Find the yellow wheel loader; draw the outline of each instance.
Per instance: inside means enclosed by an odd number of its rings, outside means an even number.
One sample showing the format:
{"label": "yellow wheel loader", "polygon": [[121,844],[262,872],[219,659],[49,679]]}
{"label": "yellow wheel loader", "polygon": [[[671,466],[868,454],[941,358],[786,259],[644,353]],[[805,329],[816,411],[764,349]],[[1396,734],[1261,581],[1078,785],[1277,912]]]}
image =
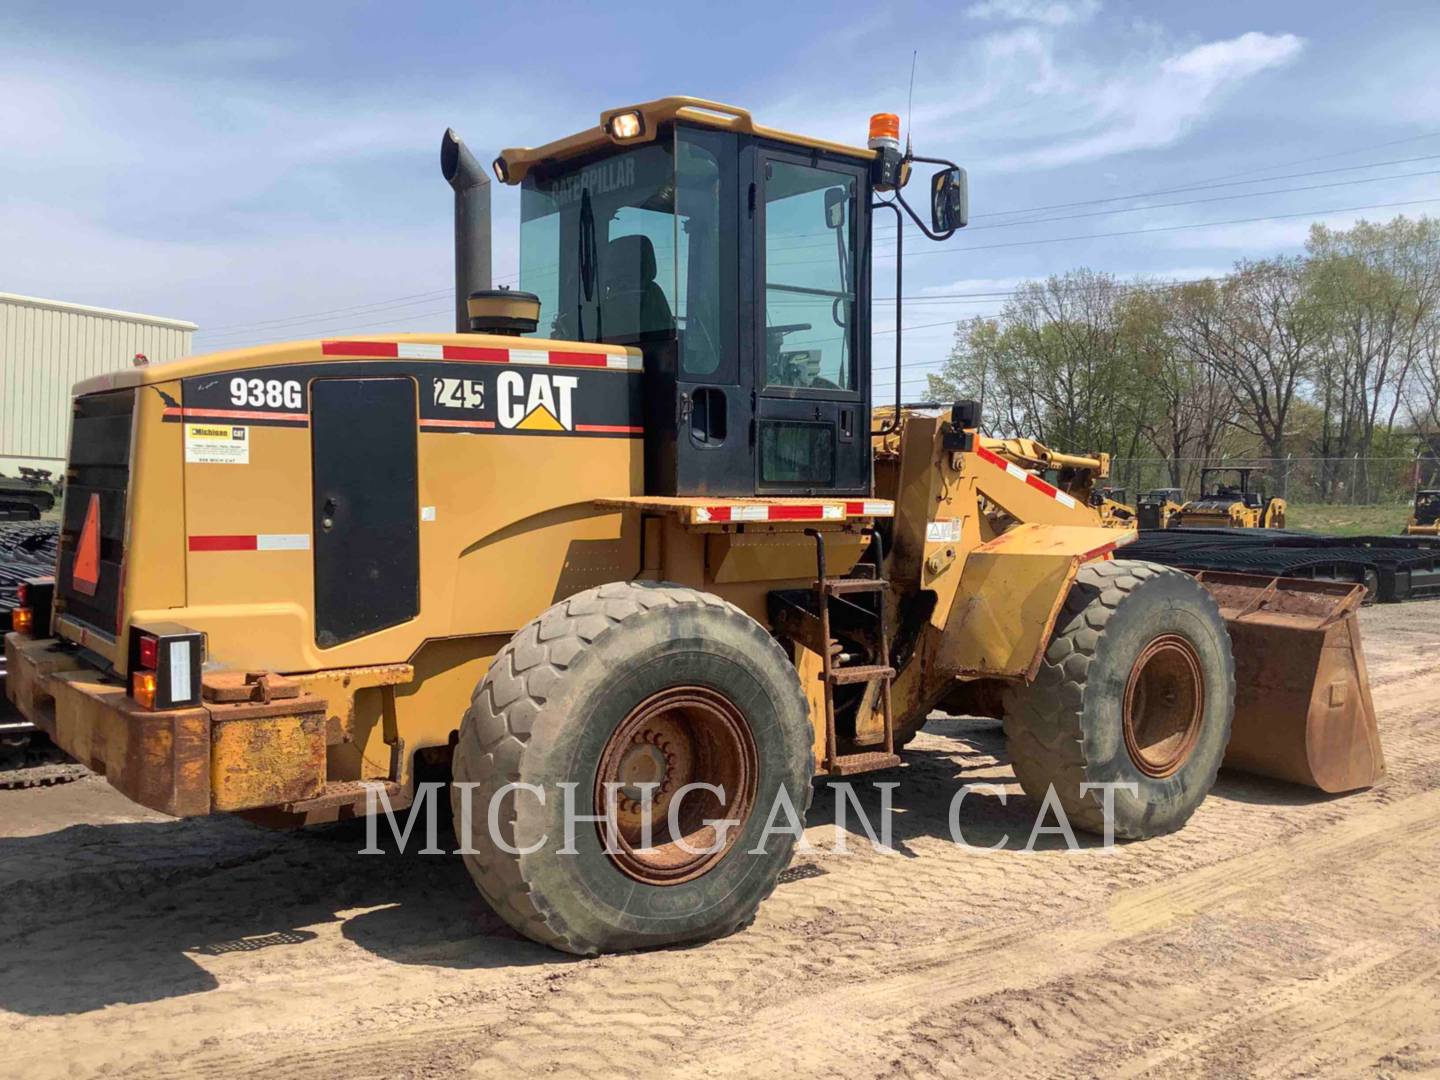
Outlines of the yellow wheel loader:
{"label": "yellow wheel loader", "polygon": [[[1337,585],[1198,576],[1121,558],[1132,531],[1106,527],[1093,507],[1024,464],[1035,449],[997,447],[977,430],[978,406],[873,408],[871,230],[877,211],[940,241],[966,223],[965,172],[901,150],[894,115],[874,117],[867,145],[850,145],[768,129],[740,108],[682,97],[606,111],[596,126],[542,147],[504,150],[492,165],[499,182],[519,188],[521,291],[490,288],[488,177],[452,132],[442,140],[442,171],[456,193],[457,332],[373,333],[242,349],[113,373],[77,385],[56,577],[26,591],[50,612],[5,638],[9,695],[23,713],[130,799],[173,816],[233,812],[282,826],[335,820],[435,794],[421,779],[451,776],[459,848],[486,900],[523,935],[581,955],[711,938],[746,925],[790,859],[796,832],[772,824],[807,806],[813,779],[895,769],[900,748],[957,684],[981,689],[1004,720],[1019,781],[1038,800],[1051,788],[1074,822],[1134,839],[1178,829],[1203,800],[1228,749],[1246,767],[1338,791],[1372,784],[1382,767],[1354,615],[1361,590]],[[926,215],[912,210],[904,189],[916,168],[932,165]]]}

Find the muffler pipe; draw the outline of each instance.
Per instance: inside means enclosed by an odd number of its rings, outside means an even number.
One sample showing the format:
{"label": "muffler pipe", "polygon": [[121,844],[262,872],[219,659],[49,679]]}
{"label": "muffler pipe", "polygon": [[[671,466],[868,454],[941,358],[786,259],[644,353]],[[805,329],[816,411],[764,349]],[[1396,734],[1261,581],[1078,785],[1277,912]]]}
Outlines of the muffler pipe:
{"label": "muffler pipe", "polygon": [[442,138],[441,153],[441,173],[454,191],[455,301],[457,332],[468,332],[470,328],[467,301],[471,292],[491,289],[491,198],[489,177],[453,129],[447,129]]}

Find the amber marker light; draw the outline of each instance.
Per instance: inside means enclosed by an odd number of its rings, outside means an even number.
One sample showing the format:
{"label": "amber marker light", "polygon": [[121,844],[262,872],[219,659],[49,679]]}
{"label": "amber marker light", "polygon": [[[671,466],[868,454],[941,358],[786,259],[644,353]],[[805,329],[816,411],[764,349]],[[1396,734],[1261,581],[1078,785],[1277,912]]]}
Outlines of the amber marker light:
{"label": "amber marker light", "polygon": [[876,113],[870,117],[868,146],[872,149],[890,148],[898,151],[900,144],[900,117],[893,113]]}
{"label": "amber marker light", "polygon": [[155,671],[137,671],[132,674],[131,683],[131,695],[136,702],[144,708],[153,710],[155,706],[157,687],[157,677]]}

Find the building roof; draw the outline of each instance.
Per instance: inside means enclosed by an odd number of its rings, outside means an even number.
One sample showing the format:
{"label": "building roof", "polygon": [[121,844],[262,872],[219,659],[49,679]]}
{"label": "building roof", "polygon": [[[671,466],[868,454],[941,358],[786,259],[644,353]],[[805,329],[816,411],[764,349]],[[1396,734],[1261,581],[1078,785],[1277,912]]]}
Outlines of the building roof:
{"label": "building roof", "polygon": [[0,292],[0,301],[59,311],[93,315],[119,320],[189,331],[199,329],[195,323],[164,317],[91,306],[68,302]]}

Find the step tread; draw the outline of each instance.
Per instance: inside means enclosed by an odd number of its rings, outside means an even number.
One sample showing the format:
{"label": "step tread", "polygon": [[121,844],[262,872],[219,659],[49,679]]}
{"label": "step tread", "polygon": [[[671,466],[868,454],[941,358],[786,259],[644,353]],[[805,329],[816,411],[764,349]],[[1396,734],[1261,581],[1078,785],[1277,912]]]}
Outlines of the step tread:
{"label": "step tread", "polygon": [[830,775],[842,776],[894,767],[902,763],[898,754],[879,751],[845,755],[835,758],[828,767]]}

